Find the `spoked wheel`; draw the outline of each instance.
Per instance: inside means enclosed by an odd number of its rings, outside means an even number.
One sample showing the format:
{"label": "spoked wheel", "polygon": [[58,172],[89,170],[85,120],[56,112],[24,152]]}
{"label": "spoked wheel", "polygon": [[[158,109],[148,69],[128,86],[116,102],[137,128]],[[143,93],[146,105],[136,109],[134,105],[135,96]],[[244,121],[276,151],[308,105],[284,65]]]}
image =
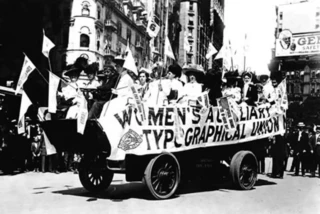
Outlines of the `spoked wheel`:
{"label": "spoked wheel", "polygon": [[237,188],[241,189],[246,190],[252,189],[255,184],[257,180],[257,165],[258,167],[257,161],[255,156],[252,152],[248,151],[240,151],[234,155],[231,161],[230,167],[230,171],[233,181],[233,182]]}
{"label": "spoked wheel", "polygon": [[98,155],[93,157],[88,158],[84,157],[81,161],[79,167],[79,176],[81,183],[85,189],[91,192],[97,193],[98,192],[103,191],[108,188],[112,181],[114,173],[107,168],[106,164],[106,160]]}
{"label": "spoked wheel", "polygon": [[169,198],[174,194],[177,189],[180,182],[180,166],[176,158],[171,154],[167,153],[163,153],[156,157],[151,160],[148,165],[145,171],[144,179],[147,186],[152,195],[157,199],[165,199]]}

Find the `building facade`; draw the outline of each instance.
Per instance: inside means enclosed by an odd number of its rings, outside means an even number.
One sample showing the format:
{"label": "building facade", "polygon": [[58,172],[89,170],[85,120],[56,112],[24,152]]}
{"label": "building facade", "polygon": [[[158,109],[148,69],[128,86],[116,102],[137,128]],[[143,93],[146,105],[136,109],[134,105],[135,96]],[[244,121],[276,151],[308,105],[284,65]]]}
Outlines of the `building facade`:
{"label": "building facade", "polygon": [[210,41],[218,51],[221,48],[223,43],[223,32],[224,26],[223,22],[224,6],[224,0],[213,0],[209,1],[203,0],[188,0],[186,1],[181,1],[180,6],[180,21],[182,30],[180,34],[180,44],[184,44],[185,37],[187,37],[190,45],[190,48],[188,52],[185,50],[183,45],[180,45],[179,54],[179,64],[199,64],[203,66],[205,70],[212,67],[215,62],[213,62],[212,58],[208,60],[205,57]]}
{"label": "building facade", "polygon": [[[124,53],[128,43],[135,59],[138,68],[146,65],[149,60],[149,39],[146,31],[147,23],[144,4],[139,0],[74,0],[72,1],[65,1],[61,3],[60,10],[65,14],[63,30],[59,33],[62,39],[56,39],[59,50],[55,56],[55,61],[62,63],[58,66],[61,70],[67,64],[72,64],[80,56],[86,57],[89,63],[98,62],[101,70],[105,64],[110,64],[115,56]],[[69,18],[67,15],[69,12]]]}
{"label": "building facade", "polygon": [[283,77],[286,77],[287,83],[287,90],[289,101],[289,106],[288,117],[307,121],[320,122],[320,115],[317,114],[320,110],[314,106],[319,106],[320,88],[320,6],[312,1],[305,1],[290,4],[280,5],[276,7],[277,22],[277,26],[275,30],[275,47],[272,59],[269,65],[270,72],[282,72]]}

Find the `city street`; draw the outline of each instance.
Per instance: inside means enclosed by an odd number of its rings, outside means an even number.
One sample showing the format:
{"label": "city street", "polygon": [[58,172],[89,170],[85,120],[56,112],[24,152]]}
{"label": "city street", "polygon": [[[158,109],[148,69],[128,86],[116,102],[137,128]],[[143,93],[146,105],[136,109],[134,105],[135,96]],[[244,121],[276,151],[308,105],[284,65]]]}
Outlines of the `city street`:
{"label": "city street", "polygon": [[253,190],[249,191],[241,191],[233,190],[229,182],[220,182],[212,185],[201,182],[191,182],[182,185],[177,196],[168,200],[160,201],[152,199],[141,183],[126,183],[124,175],[116,174],[111,185],[107,191],[98,195],[91,194],[84,190],[81,185],[77,175],[70,172],[61,174],[28,172],[28,173],[13,175],[0,175],[0,181],[1,185],[0,190],[1,195],[0,202],[0,214],[15,213],[58,213],[62,214],[73,213],[163,213],[267,213],[306,213],[310,214],[315,213],[320,213],[320,178],[300,177],[296,177],[287,172],[284,179],[273,179],[263,175],[259,175],[259,180]]}

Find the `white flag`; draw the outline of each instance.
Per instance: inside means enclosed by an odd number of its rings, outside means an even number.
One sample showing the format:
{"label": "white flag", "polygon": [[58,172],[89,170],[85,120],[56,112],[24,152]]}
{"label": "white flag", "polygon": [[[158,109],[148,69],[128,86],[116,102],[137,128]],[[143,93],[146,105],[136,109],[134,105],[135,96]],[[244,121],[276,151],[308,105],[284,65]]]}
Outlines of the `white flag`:
{"label": "white flag", "polygon": [[19,124],[22,119],[27,111],[29,107],[32,103],[29,98],[25,92],[24,90],[22,93],[21,103],[20,105],[20,109],[18,123]]}
{"label": "white flag", "polygon": [[58,153],[56,152],[56,148],[52,145],[45,132],[45,131],[42,132],[44,143],[45,143],[46,153],[47,157],[49,155],[51,155]]}
{"label": "white flag", "polygon": [[184,48],[186,52],[190,52],[190,44],[189,44],[187,31],[185,31],[184,34]]}
{"label": "white flag", "polygon": [[135,61],[133,57],[132,53],[129,47],[129,44],[128,44],[125,52],[127,56],[126,55],[125,61],[123,67],[124,68],[125,68],[133,72],[137,75],[138,75],[138,71],[136,66]]}
{"label": "white flag", "polygon": [[51,72],[49,72],[49,87],[48,104],[48,111],[51,113],[56,113],[57,107],[57,90],[59,85],[60,79],[60,78],[55,75]]}
{"label": "white flag", "polygon": [[83,134],[85,129],[86,124],[88,116],[87,102],[84,96],[82,94],[81,99],[81,100],[78,104],[78,108],[77,125],[77,132],[81,134]]}
{"label": "white flag", "polygon": [[27,56],[25,56],[24,61],[20,75],[17,85],[16,89],[15,94],[17,94],[23,86],[23,85],[32,71],[36,68],[34,65]]}
{"label": "white flag", "polygon": [[175,59],[171,45],[169,40],[167,36],[166,38],[165,43],[165,48],[164,52],[165,56],[167,56],[172,59],[175,60]]}
{"label": "white flag", "polygon": [[50,39],[46,37],[45,33],[43,31],[43,41],[42,48],[42,52],[48,59],[49,57],[49,53],[51,49],[55,46]]}
{"label": "white flag", "polygon": [[157,36],[160,30],[160,26],[152,19],[154,18],[150,18],[148,22],[147,31],[147,32],[149,35],[149,36],[153,38]]}
{"label": "white flag", "polygon": [[22,134],[26,132],[25,121],[25,117],[23,116],[19,122],[18,120],[17,128],[18,134]]}
{"label": "white flag", "polygon": [[213,55],[216,53],[217,53],[217,51],[211,42],[209,42],[209,45],[208,50],[206,55],[206,59],[208,59]]}

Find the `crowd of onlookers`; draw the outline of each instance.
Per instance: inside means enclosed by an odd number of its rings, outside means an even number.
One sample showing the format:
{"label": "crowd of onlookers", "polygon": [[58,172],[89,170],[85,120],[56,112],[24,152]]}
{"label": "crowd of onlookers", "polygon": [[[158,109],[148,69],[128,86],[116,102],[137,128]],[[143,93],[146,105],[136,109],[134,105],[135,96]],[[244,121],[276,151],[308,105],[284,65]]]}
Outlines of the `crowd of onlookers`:
{"label": "crowd of onlookers", "polygon": [[[265,150],[257,155],[258,160],[259,164],[259,173],[264,174],[267,170],[265,164],[265,157],[272,157],[272,168],[270,171],[269,176],[276,178],[283,178],[284,172],[285,170],[292,172],[294,176],[306,176],[308,173],[310,177],[315,177],[317,172],[320,178],[320,126],[310,125],[306,125],[300,121],[296,127],[288,128],[283,136],[279,135],[269,138],[269,142],[265,144]],[[288,159],[291,158],[291,161]]]}

